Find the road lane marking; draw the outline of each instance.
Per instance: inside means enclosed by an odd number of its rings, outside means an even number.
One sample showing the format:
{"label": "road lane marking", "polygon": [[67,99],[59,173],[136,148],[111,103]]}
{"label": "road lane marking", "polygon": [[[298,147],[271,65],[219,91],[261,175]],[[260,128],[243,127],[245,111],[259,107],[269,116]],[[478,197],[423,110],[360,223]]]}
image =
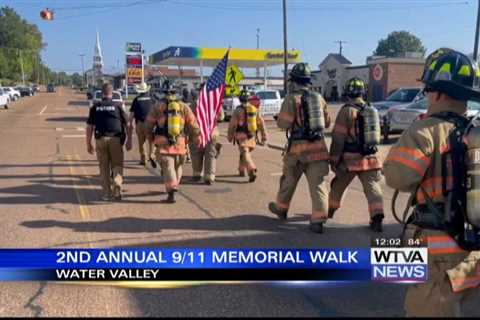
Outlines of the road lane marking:
{"label": "road lane marking", "polygon": [[64,128],[55,128],[56,131],[64,131]]}
{"label": "road lane marking", "polygon": [[65,138],[83,138],[86,136],[84,135],[63,135],[60,137]]}
{"label": "road lane marking", "polygon": [[[75,178],[77,175],[72,165],[73,165],[72,158],[74,158],[70,155],[66,156],[69,167],[70,173],[72,177],[72,183],[77,200],[79,204],[79,209],[81,217],[84,222],[89,222],[90,220],[90,215],[88,207],[79,187],[75,182]],[[90,234],[90,232],[86,231],[87,235],[88,245],[91,249],[92,247],[92,240]],[[78,156],[74,157],[77,158]]]}
{"label": "road lane marking", "polygon": [[45,105],[43,109],[42,109],[38,115],[42,115],[46,110],[48,106],[49,105]]}

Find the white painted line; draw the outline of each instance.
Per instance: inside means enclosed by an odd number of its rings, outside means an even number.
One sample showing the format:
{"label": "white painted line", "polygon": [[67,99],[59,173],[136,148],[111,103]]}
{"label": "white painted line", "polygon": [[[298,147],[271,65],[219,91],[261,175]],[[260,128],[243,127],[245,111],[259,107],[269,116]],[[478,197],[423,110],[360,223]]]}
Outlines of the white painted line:
{"label": "white painted line", "polygon": [[38,115],[42,115],[44,113],[48,106],[46,104],[43,109],[42,109]]}
{"label": "white painted line", "polygon": [[77,129],[76,127],[77,131],[85,131],[85,128],[83,127],[77,127]]}
{"label": "white painted line", "polygon": [[65,138],[83,138],[86,136],[84,135],[63,135],[60,137]]}
{"label": "white painted line", "polygon": [[280,176],[284,173],[280,172],[275,172],[277,173],[271,173],[270,176]]}
{"label": "white painted line", "polygon": [[57,128],[54,130],[59,131],[64,131],[64,128]]}

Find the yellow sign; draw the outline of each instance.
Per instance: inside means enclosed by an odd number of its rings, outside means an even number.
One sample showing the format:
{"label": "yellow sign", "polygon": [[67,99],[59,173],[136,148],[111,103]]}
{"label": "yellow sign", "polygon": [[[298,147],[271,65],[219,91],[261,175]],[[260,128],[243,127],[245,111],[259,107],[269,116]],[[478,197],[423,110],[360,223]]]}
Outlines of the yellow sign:
{"label": "yellow sign", "polygon": [[142,68],[128,68],[128,78],[142,78]]}
{"label": "yellow sign", "polygon": [[225,88],[225,95],[229,97],[234,96],[239,96],[240,94],[240,89],[238,85],[232,85],[234,86],[227,85]]}
{"label": "yellow sign", "polygon": [[226,73],[226,83],[231,86],[237,85],[244,77],[244,76],[241,70],[235,65],[231,65],[231,66],[227,68]]}

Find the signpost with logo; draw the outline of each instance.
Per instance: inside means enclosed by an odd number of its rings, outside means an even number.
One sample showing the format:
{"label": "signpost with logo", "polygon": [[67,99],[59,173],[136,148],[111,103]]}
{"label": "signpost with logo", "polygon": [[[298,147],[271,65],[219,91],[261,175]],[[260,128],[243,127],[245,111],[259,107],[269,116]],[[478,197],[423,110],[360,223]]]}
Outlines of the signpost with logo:
{"label": "signpost with logo", "polygon": [[126,70],[125,74],[126,80],[126,98],[128,98],[128,85],[135,85],[144,82],[144,60],[142,47],[141,43],[133,42],[127,42],[126,47]]}

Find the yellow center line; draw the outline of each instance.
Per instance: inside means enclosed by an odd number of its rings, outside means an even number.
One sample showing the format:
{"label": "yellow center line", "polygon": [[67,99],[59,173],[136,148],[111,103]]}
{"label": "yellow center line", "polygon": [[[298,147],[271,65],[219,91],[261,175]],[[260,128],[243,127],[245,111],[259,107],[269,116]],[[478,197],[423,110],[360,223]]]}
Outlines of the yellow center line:
{"label": "yellow center line", "polygon": [[[77,175],[73,166],[72,158],[71,154],[66,156],[69,166],[70,173],[72,177],[72,182],[78,203],[79,203],[79,209],[81,217],[83,221],[88,222],[90,221],[90,215],[88,207],[78,185],[76,184],[75,179],[76,175]],[[90,233],[87,230],[87,235],[88,245],[91,249],[92,248],[91,239]]]}

